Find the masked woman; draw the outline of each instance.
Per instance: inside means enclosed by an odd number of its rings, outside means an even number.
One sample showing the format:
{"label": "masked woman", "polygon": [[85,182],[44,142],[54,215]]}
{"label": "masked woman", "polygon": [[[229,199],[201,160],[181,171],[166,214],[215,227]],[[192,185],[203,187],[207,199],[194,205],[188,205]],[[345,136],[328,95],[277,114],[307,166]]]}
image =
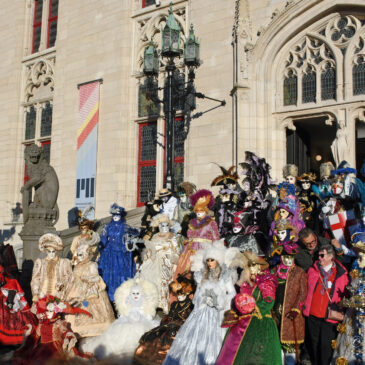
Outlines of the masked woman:
{"label": "masked woman", "polygon": [[226,249],[222,241],[216,241],[207,248],[200,250],[193,258],[192,270],[197,284],[197,289],[193,301],[194,309],[188,318],[179,330],[163,364],[165,365],[180,364],[198,365],[202,364],[209,365],[215,364],[226,330],[221,327],[224,311],[230,308],[231,301],[236,292],[234,286],[235,279],[233,271],[226,267],[225,262],[228,258],[230,249]]}

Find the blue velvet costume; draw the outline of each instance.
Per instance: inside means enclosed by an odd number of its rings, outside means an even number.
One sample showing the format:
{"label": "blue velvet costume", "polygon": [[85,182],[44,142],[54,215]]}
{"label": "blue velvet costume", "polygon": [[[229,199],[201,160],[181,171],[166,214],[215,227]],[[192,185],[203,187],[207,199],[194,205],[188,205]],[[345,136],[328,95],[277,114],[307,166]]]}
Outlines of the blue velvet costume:
{"label": "blue velvet costume", "polygon": [[106,284],[108,295],[111,301],[114,301],[114,291],[125,281],[134,277],[136,270],[132,252],[127,250],[126,245],[128,242],[128,235],[137,237],[140,231],[127,225],[122,215],[121,214],[121,219],[115,222],[113,219],[107,226],[103,228],[100,238],[100,257],[98,263],[99,272]]}

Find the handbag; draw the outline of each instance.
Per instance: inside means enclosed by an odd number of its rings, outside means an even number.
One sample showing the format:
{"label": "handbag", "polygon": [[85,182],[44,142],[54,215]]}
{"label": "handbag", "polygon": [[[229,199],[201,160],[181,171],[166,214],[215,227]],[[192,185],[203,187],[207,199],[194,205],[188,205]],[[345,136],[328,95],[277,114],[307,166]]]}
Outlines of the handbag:
{"label": "handbag", "polygon": [[[342,322],[344,318],[344,314],[342,312],[329,308],[328,310],[328,314],[327,319],[335,321]],[[323,287],[324,287],[330,302],[332,305],[332,300],[329,294],[322,278],[321,274],[319,274]]]}

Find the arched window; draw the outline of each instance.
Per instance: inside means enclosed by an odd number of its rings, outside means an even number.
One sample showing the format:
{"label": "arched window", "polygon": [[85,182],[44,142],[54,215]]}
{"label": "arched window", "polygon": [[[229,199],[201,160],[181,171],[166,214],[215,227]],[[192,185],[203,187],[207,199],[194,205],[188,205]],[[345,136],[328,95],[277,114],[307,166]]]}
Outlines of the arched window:
{"label": "arched window", "polygon": [[287,77],[284,80],[284,88],[283,86],[284,92],[284,105],[296,105],[297,103],[297,86],[298,82],[297,77],[293,72],[294,71],[290,70]]}
{"label": "arched window", "polygon": [[365,62],[364,57],[358,57],[356,62],[353,67],[352,71],[353,81],[353,95],[356,95],[365,94]]}
{"label": "arched window", "polygon": [[331,65],[327,63],[323,72],[322,70],[321,77],[321,100],[331,100],[331,99],[335,100],[336,98],[336,71]]}
{"label": "arched window", "polygon": [[303,103],[316,102],[316,73],[313,69],[309,68],[308,68],[302,79],[302,101]]}

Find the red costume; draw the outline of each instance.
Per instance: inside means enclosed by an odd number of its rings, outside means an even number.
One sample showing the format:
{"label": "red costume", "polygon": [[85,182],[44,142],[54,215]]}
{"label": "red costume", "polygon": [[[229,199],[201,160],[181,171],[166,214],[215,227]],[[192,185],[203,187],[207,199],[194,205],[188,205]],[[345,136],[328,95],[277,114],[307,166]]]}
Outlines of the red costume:
{"label": "red costume", "polygon": [[[77,350],[75,346],[77,341],[75,334],[71,330],[69,323],[61,318],[62,313],[80,313],[89,314],[88,312],[78,308],[71,307],[68,303],[60,301],[58,298],[48,295],[38,301],[36,305],[39,324],[36,326],[29,327],[28,333],[24,343],[18,350],[14,352],[13,361],[13,365],[41,365],[49,363],[50,359],[55,360],[67,360],[74,357],[91,358],[92,356],[88,354],[83,354]],[[53,312],[50,319],[49,312]]]}
{"label": "red costume", "polygon": [[30,312],[30,308],[24,296],[24,293],[17,280],[5,276],[3,267],[0,264],[0,344],[7,345],[14,345],[21,344],[24,338],[24,334],[27,324],[36,325],[37,323],[37,319],[34,314]]}

